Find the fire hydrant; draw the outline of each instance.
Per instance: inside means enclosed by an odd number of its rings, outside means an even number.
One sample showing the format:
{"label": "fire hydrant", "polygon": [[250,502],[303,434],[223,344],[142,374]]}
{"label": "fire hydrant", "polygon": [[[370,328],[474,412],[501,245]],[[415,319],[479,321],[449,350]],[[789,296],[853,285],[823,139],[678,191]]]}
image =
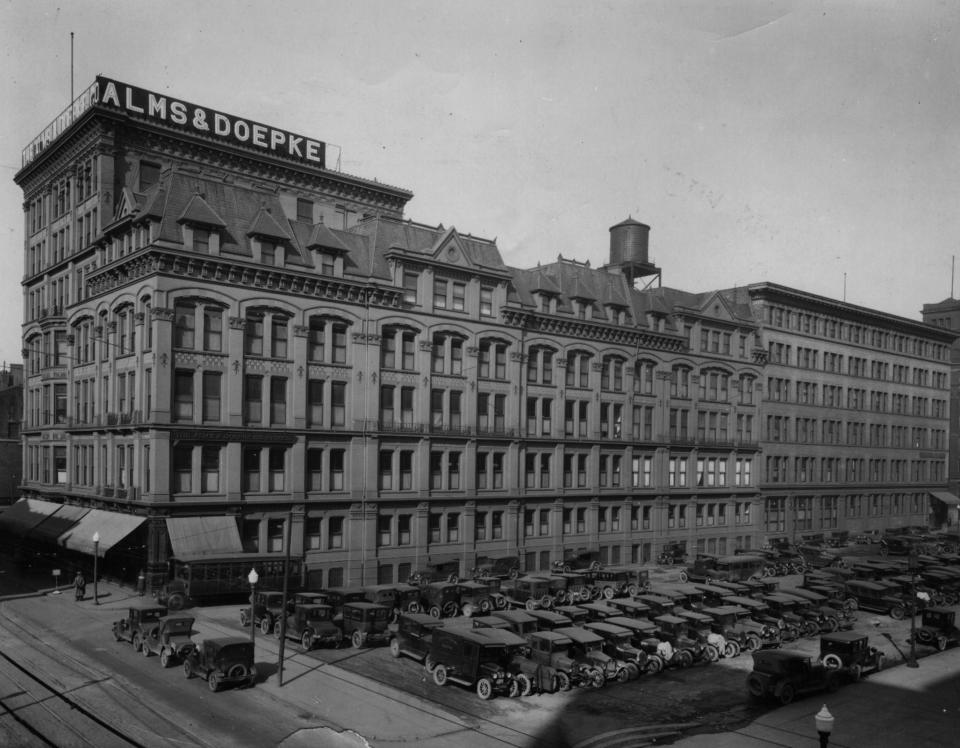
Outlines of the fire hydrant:
{"label": "fire hydrant", "polygon": [[144,571],[141,570],[138,575],[137,582],[137,590],[140,597],[144,596],[145,592],[145,586],[146,580]]}

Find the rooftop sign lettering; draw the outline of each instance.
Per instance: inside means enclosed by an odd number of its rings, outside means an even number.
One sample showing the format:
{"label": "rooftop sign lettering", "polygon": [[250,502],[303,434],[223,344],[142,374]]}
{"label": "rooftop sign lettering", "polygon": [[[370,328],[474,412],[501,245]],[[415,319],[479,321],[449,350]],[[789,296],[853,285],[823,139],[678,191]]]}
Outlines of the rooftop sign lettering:
{"label": "rooftop sign lettering", "polygon": [[325,144],[319,141],[150,91],[113,80],[99,75],[94,84],[87,89],[38,136],[23,150],[22,163],[25,167],[63,133],[86,111],[96,105],[122,111],[136,118],[150,120],[184,131],[264,151],[269,154],[292,159],[325,169]]}

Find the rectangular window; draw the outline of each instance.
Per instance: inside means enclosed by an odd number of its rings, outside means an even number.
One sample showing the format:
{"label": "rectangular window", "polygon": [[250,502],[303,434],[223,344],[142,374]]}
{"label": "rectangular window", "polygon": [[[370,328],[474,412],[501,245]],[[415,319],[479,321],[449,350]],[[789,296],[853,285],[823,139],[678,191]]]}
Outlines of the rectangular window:
{"label": "rectangular window", "polygon": [[447,309],[447,281],[439,279],[434,279],[434,309]]}
{"label": "rectangular window", "polygon": [[323,380],[316,380],[312,379],[308,380],[307,403],[307,418],[309,426],[323,426],[323,412],[324,384]]}
{"label": "rectangular window", "polygon": [[418,286],[419,278],[418,274],[409,272],[403,272],[403,299],[405,303],[413,305],[417,303],[418,293]]}
{"label": "rectangular window", "polygon": [[479,310],[480,316],[489,317],[493,317],[493,289],[489,287],[481,286],[480,293],[480,305]]}
{"label": "rectangular window", "polygon": [[333,382],[331,385],[331,426],[337,427],[341,427],[345,425],[346,383],[340,382]]}
{"label": "rectangular window", "polygon": [[195,344],[195,328],[196,324],[195,309],[192,305],[185,305],[177,304],[175,307],[174,318],[174,347],[182,348],[193,349]]}
{"label": "rectangular window", "polygon": [[253,447],[244,448],[243,457],[244,491],[255,492],[260,491],[260,463],[261,449]]}
{"label": "rectangular window", "polygon": [[269,449],[269,475],[270,481],[269,490],[275,492],[283,491],[285,487],[285,471],[286,449],[282,447],[274,447]]}
{"label": "rectangular window", "polygon": [[286,425],[286,396],[287,382],[286,378],[280,377],[272,377],[270,381],[270,421],[271,425]]}
{"label": "rectangular window", "polygon": [[208,372],[204,371],[202,376],[203,396],[203,420],[206,422],[218,422],[221,417],[221,374],[218,372]]}
{"label": "rectangular window", "polygon": [[275,318],[272,320],[271,331],[272,335],[271,342],[272,356],[276,358],[287,358],[288,354],[288,320],[281,318]]}
{"label": "rectangular window", "polygon": [[212,446],[203,446],[201,456],[201,491],[208,493],[215,493],[219,492],[220,465],[220,447]]}
{"label": "rectangular window", "polygon": [[452,285],[452,309],[456,311],[463,311],[465,307],[465,284],[453,282]]}
{"label": "rectangular window", "polygon": [[193,419],[193,371],[176,370],[174,377],[174,416],[176,420],[185,421]]}
{"label": "rectangular window", "polygon": [[192,456],[193,448],[190,446],[179,446],[174,448],[173,453],[173,491],[176,493],[184,493],[192,491]]}
{"label": "rectangular window", "polygon": [[246,322],[244,344],[245,342],[245,353],[248,355],[263,356],[264,319],[262,315],[248,315]]}
{"label": "rectangular window", "polygon": [[262,388],[263,378],[258,375],[245,375],[245,392],[244,396],[245,412],[245,419],[248,424],[260,424],[262,421],[262,407],[263,395]]}
{"label": "rectangular window", "polygon": [[204,349],[208,351],[219,352],[222,350],[222,337],[223,311],[219,309],[204,309]]}

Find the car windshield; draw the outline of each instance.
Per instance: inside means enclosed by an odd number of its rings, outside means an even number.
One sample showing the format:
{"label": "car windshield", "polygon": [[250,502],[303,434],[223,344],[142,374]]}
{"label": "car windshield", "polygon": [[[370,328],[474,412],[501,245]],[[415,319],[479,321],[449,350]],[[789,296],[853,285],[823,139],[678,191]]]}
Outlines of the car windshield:
{"label": "car windshield", "polygon": [[629,648],[631,644],[630,636],[625,634],[623,635],[615,636],[610,638],[610,641],[614,643],[617,647],[624,648]]}

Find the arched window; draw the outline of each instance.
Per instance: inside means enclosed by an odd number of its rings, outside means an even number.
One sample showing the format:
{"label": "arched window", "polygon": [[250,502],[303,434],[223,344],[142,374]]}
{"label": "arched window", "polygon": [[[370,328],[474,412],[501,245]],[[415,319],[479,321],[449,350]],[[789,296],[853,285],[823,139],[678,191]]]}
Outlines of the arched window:
{"label": "arched window", "polygon": [[636,363],[634,374],[634,394],[653,394],[654,390],[654,378],[656,366],[656,362],[649,360],[641,360]]}
{"label": "arched window", "polygon": [[673,367],[671,381],[671,397],[684,399],[688,399],[690,396],[689,388],[691,369],[686,366],[678,365]]}

